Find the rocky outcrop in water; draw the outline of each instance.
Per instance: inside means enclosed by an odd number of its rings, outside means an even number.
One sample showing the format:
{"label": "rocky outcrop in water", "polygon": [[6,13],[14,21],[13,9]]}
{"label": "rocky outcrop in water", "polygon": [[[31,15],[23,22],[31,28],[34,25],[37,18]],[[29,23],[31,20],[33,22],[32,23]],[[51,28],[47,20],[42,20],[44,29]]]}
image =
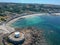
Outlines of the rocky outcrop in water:
{"label": "rocky outcrop in water", "polygon": [[[24,28],[26,29],[21,29],[19,30],[26,33],[25,36],[26,40],[25,41],[22,45],[49,45],[49,44],[44,36],[44,31],[42,29],[30,28]],[[18,30],[20,29],[15,29]]]}
{"label": "rocky outcrop in water", "polygon": [[[50,45],[44,36],[44,31],[41,29],[32,28],[28,27],[30,28],[22,28],[24,29],[20,28],[17,28],[14,30],[19,31],[25,34],[25,41],[20,45]],[[8,44],[12,45],[13,44],[9,42],[5,39],[7,43]],[[19,45],[18,43],[17,45]],[[7,39],[8,39],[8,38],[7,37]]]}

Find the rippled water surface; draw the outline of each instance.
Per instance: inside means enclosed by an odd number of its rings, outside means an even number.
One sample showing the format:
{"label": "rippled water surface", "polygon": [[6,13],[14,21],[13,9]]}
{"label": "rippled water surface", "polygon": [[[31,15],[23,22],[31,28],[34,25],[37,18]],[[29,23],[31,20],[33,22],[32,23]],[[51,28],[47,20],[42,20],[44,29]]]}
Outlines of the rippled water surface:
{"label": "rippled water surface", "polygon": [[32,16],[20,19],[13,23],[12,26],[17,27],[23,28],[28,27],[33,27],[40,28],[44,29],[46,36],[45,36],[49,41],[49,43],[50,41],[52,45],[60,45],[60,16],[53,16],[44,15],[40,16]]}

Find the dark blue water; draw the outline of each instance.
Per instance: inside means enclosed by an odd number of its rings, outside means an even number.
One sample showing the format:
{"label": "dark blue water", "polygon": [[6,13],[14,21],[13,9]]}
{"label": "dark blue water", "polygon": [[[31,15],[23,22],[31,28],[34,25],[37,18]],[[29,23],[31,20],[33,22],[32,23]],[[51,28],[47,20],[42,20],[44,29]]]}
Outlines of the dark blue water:
{"label": "dark blue water", "polygon": [[45,33],[45,36],[47,40],[52,44],[50,45],[60,45],[60,16],[51,16],[43,15],[41,16],[35,16],[24,18],[18,20],[14,23],[13,24],[12,26],[21,28],[30,27],[34,27],[44,29]]}

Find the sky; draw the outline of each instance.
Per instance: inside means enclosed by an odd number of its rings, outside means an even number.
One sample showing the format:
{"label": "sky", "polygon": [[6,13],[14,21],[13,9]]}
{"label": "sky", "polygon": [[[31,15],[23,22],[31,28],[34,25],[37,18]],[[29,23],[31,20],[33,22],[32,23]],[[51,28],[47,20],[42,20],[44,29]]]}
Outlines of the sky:
{"label": "sky", "polygon": [[43,4],[51,4],[60,5],[60,0],[0,0],[0,2],[7,2],[18,3],[32,3]]}

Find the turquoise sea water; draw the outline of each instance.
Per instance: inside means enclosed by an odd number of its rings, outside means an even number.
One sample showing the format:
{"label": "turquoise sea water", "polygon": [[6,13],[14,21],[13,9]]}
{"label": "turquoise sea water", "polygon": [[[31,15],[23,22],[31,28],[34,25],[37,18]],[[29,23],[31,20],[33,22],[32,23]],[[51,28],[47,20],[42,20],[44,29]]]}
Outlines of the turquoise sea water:
{"label": "turquoise sea water", "polygon": [[51,45],[60,45],[60,16],[53,16],[43,15],[41,16],[34,16],[20,19],[13,23],[12,26],[22,28],[29,27],[33,27],[40,28],[44,29],[45,33],[45,38],[46,36],[47,40],[49,40],[50,43],[51,41]]}

